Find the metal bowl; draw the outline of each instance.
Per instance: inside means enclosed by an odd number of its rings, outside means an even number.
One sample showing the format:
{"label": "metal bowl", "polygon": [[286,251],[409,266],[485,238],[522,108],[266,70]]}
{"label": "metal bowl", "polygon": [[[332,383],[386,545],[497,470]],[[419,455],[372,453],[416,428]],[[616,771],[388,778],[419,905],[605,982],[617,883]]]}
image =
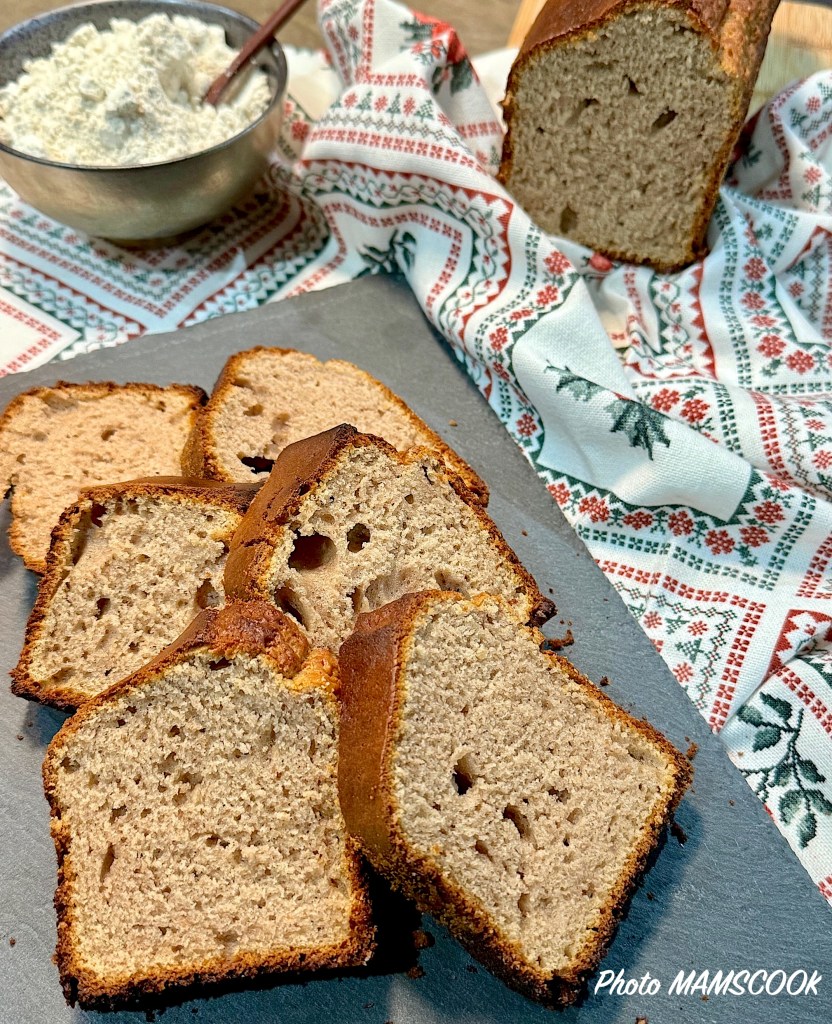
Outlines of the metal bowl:
{"label": "metal bowl", "polygon": [[[287,78],[286,59],[278,42],[262,50],[255,63],[266,72],[271,86],[271,102],[258,119],[231,139],[190,156],[152,164],[117,167],[102,167],[67,164],[27,155],[0,142],[0,173],[25,201],[51,217],[81,231],[125,244],[162,244],[213,219],[245,196],[266,170],[280,129]],[[49,56],[53,42],[63,42],[80,24],[91,23],[103,30],[114,16],[137,21],[154,13],[181,14],[223,26],[229,46],[237,50],[257,28],[257,22],[233,10],[196,0],[95,0],[87,3],[61,8],[25,21],[0,36],[0,86],[15,80],[23,73],[26,60]]]}

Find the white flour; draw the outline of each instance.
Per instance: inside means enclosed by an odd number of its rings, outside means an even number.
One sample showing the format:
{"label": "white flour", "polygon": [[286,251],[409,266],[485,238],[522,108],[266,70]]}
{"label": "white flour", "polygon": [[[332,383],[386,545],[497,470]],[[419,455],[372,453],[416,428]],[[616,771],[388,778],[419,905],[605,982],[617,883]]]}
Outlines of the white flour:
{"label": "white flour", "polygon": [[158,14],[137,22],[113,18],[109,31],[100,31],[90,24],[80,26],[64,43],[55,44],[49,57],[28,62],[21,77],[0,90],[0,139],[11,147],[36,156],[74,164],[112,166],[152,163],[192,154],[235,136],[261,114],[270,100],[270,87],[264,71],[251,72],[230,100],[216,109],[200,101],[213,79],[229,64],[234,51],[226,45],[223,28],[188,17]]}

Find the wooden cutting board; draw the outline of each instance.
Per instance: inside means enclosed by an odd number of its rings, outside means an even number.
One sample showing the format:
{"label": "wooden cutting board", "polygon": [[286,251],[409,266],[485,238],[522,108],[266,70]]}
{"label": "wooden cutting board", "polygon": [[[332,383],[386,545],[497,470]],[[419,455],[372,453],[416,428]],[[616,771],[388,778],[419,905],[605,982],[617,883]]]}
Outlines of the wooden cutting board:
{"label": "wooden cutting board", "polygon": [[[751,114],[790,82],[827,68],[832,68],[832,8],[810,3],[790,2],[782,2],[776,13],[764,60],[757,81],[750,108]],[[543,5],[544,0],[522,0],[509,37],[509,46],[519,46]]]}

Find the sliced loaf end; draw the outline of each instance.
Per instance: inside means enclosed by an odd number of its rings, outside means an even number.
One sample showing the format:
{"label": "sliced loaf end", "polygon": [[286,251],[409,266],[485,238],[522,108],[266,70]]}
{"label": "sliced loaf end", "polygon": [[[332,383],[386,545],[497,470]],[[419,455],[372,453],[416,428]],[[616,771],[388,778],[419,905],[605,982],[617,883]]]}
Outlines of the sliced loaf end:
{"label": "sliced loaf end", "polygon": [[183,448],[195,424],[197,411],[207,398],[202,389],[186,385],[116,384],[110,382],[82,384],[59,382],[51,387],[37,387],[14,398],[0,418],[0,484],[5,492],[11,491],[12,522],[9,531],[10,546],[34,572],[44,573],[51,532],[64,509],[72,504],[83,487],[113,483],[141,476],[180,474]]}
{"label": "sliced loaf end", "polygon": [[337,359],[325,361],[296,350],[262,346],[234,354],[226,364],[186,447],[185,471],[229,481],[263,480],[286,445],[331,428],[344,420],[355,424],[360,430],[386,438],[398,451],[423,446],[435,451],[484,506],[488,501],[488,488],[479,476],[449,445],[385,385],[351,363]]}
{"label": "sliced loaf end", "polygon": [[21,658],[12,673],[14,694],[69,711],[142,666],[175,639],[201,608],[219,605],[224,599],[222,577],[230,541],[257,489],[256,485],[232,485],[176,478],[157,477],[88,489],[62,515],[54,533],[37,599],[29,618]]}
{"label": "sliced loaf end", "polygon": [[269,599],[294,616],[309,632],[316,643],[334,650],[351,630],[357,614],[378,607],[406,593],[438,586],[468,594],[490,591],[505,597],[519,621],[545,621],[554,609],[461,479],[451,474],[434,453],[418,448],[402,454],[384,441],[344,424],[284,448],[233,540],[225,572],[226,593],[239,598],[255,595]]}
{"label": "sliced loaf end", "polygon": [[310,650],[293,622],[265,603],[204,610],[182,637],[145,668],[83,707],[55,736],[43,764],[59,866],[57,963],[68,1002],[97,1010],[162,1004],[269,975],[274,979],[363,965],[373,952],[373,932],[366,889],[354,843],[346,833],[337,799],[338,665],[329,653]]}
{"label": "sliced loaf end", "polygon": [[688,762],[652,727],[625,714],[560,656],[539,649],[544,637],[536,630],[517,626],[502,603],[485,595],[470,601],[455,593],[414,594],[359,619],[354,633],[340,648],[343,700],[339,789],[346,822],[372,864],[427,912],[434,913],[475,956],[513,987],[546,1004],[564,1005],[576,999],[586,978],[599,962],[692,774]]}

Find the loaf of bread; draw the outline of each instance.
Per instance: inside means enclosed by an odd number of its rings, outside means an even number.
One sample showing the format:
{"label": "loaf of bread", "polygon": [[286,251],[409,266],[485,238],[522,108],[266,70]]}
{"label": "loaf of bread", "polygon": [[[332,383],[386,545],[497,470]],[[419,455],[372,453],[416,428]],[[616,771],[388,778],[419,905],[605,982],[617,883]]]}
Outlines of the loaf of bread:
{"label": "loaf of bread", "polygon": [[11,488],[12,521],[9,532],[11,547],[34,572],[44,573],[51,532],[63,510],[74,502],[83,487],[112,483],[144,476],[179,475],[184,446],[195,424],[196,411],[207,397],[200,388],[178,385],[125,384],[102,383],[76,384],[60,382],[53,387],[37,387],[14,398],[0,418],[0,488],[5,493]]}
{"label": "loaf of bread", "polygon": [[555,1006],[572,1002],[610,943],[618,920],[692,775],[688,762],[652,727],[627,715],[561,657],[541,649],[544,637],[536,630],[520,626],[503,602],[483,595],[469,601],[456,593],[414,594],[359,618],[354,632],[340,648],[343,702],[338,789],[346,822],[373,866],[447,927],[489,969],[526,995]]}
{"label": "loaf of bread", "polygon": [[337,797],[339,715],[337,664],[327,652],[311,651],[297,626],[271,606],[262,604],[203,611],[180,639],[145,668],[87,704],[63,726],[48,748],[43,771],[59,865],[56,904],[58,916],[57,964],[67,1001],[88,1008],[106,1009],[160,1002],[233,981],[365,964],[373,951],[373,934],[365,885],[354,845],[346,832]]}
{"label": "loaf of bread", "polygon": [[185,473],[222,480],[243,482],[265,478],[284,446],[348,421],[360,430],[380,436],[401,451],[417,446],[433,449],[485,505],[489,490],[477,474],[388,387],[351,363],[340,360],[319,361],[315,356],[290,349],[258,347],[232,355],[226,364],[187,447]]}
{"label": "loaf of bread", "polygon": [[778,0],[548,0],[525,40],[509,76],[504,107],[507,127],[500,178],[543,231],[572,239],[619,260],[648,264],[660,271],[676,270],[703,254],[708,222],[746,114]]}
{"label": "loaf of bread", "polygon": [[211,481],[187,481],[177,478],[154,478],[88,489],[63,513],[54,534],[38,596],[28,622],[20,661],[13,671],[13,693],[69,711],[142,666],[176,638],[201,609],[223,603],[222,579],[230,541],[258,487],[254,485],[229,485]]}
{"label": "loaf of bread", "polygon": [[554,610],[471,493],[434,453],[418,448],[401,453],[381,439],[342,425],[284,448],[233,539],[225,571],[226,594],[239,599],[258,597],[271,600],[302,623],[315,644],[335,651],[350,631],[357,615],[412,591],[436,586],[465,593],[494,592],[504,597],[517,621],[544,621]]}

